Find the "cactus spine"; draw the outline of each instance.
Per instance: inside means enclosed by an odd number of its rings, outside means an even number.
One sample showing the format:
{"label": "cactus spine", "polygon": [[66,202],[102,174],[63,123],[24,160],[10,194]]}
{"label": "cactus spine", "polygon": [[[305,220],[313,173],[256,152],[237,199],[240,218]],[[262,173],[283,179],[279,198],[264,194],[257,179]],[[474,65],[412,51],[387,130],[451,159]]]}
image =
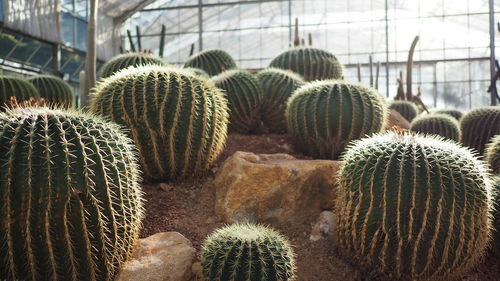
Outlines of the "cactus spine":
{"label": "cactus spine", "polygon": [[22,102],[30,99],[31,98],[40,98],[38,90],[30,83],[22,79],[14,77],[0,76],[0,107],[10,104],[11,97],[15,97],[18,102]]}
{"label": "cactus spine", "polygon": [[225,91],[230,111],[230,119],[229,130],[233,132],[243,133],[243,134],[252,132],[259,118],[258,113],[262,98],[262,92],[258,81],[250,72],[239,70],[230,70],[222,73],[216,76],[212,77],[211,81],[215,82],[215,86]]}
{"label": "cactus spine", "polygon": [[486,145],[485,155],[485,159],[489,165],[493,173],[500,175],[500,134],[497,135],[493,137],[492,137],[490,142]]}
{"label": "cactus spine", "polygon": [[450,280],[474,266],[484,255],[490,238],[491,228],[490,216],[493,209],[491,197],[491,185],[488,180],[486,167],[470,150],[455,143],[437,136],[426,136],[389,132],[353,142],[343,156],[344,163],[339,172],[339,192],[336,204],[339,217],[337,224],[337,235],[339,244],[344,251],[361,262],[376,269],[381,273],[399,280]]}
{"label": "cactus spine", "polygon": [[185,68],[191,67],[198,68],[204,70],[210,76],[214,76],[219,74],[224,71],[233,69],[237,67],[235,62],[233,58],[226,52],[222,50],[216,49],[209,49],[196,54],[188,59],[184,66]]}
{"label": "cactus spine", "polygon": [[319,81],[306,84],[295,91],[288,101],[286,115],[288,132],[292,135],[296,148],[311,156],[321,158],[337,159],[351,140],[357,139],[373,133],[379,132],[383,127],[387,114],[383,98],[373,89],[357,84],[353,84],[339,80]]}
{"label": "cactus spine", "polygon": [[400,113],[404,118],[410,122],[417,116],[418,112],[418,108],[413,102],[396,100],[391,102],[390,102],[388,108],[396,111]]}
{"label": "cactus spine", "polygon": [[215,87],[213,83],[178,68],[155,66],[141,66],[128,68],[101,82],[97,87],[92,99],[91,110],[102,115],[109,116],[111,120],[123,125],[130,129],[130,135],[139,149],[140,153],[139,159],[144,173],[144,180],[150,181],[168,180],[189,175],[197,175],[207,170],[221,152],[226,140],[228,117],[227,103],[221,91]]}
{"label": "cactus spine", "polygon": [[125,69],[131,66],[152,65],[158,65],[165,66],[167,65],[163,59],[148,51],[140,51],[138,52],[132,52],[126,53],[119,55],[105,63],[102,68],[100,75],[101,78],[106,78],[111,76],[120,70]]}
{"label": "cactus spine", "polygon": [[458,121],[460,120],[463,115],[463,112],[459,110],[453,109],[439,109],[441,110],[436,110],[431,112],[431,113],[442,114],[446,114],[451,116],[457,120]]}
{"label": "cactus spine", "polygon": [[410,131],[421,133],[438,135],[458,142],[460,139],[460,131],[458,122],[452,116],[443,114],[432,114],[428,115],[424,115],[417,117],[411,122],[410,127]]}
{"label": "cactus spine", "polygon": [[143,211],[138,168],[135,157],[135,151],[129,139],[122,134],[118,126],[87,114],[69,112],[40,107],[10,109],[0,115],[0,164],[3,170],[0,174],[0,254],[0,280],[113,280],[122,265],[128,257],[139,234]]}
{"label": "cactus spine", "polygon": [[475,108],[470,111],[461,118],[460,123],[462,134],[462,143],[467,146],[476,149],[482,156],[484,153],[485,146],[494,135],[500,134],[500,106],[491,106],[489,107]]}
{"label": "cactus spine", "polygon": [[205,240],[201,253],[201,261],[205,280],[210,281],[220,280],[229,281],[245,280],[252,281],[290,281],[295,280],[295,259],[293,251],[286,238],[275,231],[269,228],[257,225],[245,224],[235,224],[217,230]]}
{"label": "cactus spine", "polygon": [[334,55],[327,51],[310,47],[296,47],[282,53],[272,60],[269,66],[286,70],[290,70],[301,75],[307,81],[334,79],[343,79],[343,66]]}
{"label": "cactus spine", "polygon": [[304,84],[304,80],[297,74],[279,69],[273,68],[269,68],[261,71],[256,76],[260,83],[262,90],[262,106],[261,108],[262,120],[271,133],[286,133],[286,123],[285,116],[286,104],[288,99],[296,89],[300,87]]}
{"label": "cactus spine", "polygon": [[29,78],[28,81],[32,83],[39,92],[41,98],[42,98],[47,102],[61,107],[67,109],[71,107],[73,103],[74,97],[70,85],[66,82],[60,78],[55,76],[49,75],[42,75]]}

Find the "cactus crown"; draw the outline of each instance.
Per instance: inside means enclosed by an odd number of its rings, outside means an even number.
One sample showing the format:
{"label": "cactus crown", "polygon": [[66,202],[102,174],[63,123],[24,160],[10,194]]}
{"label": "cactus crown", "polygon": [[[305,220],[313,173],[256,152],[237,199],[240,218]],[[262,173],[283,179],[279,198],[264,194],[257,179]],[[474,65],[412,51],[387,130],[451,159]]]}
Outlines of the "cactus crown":
{"label": "cactus crown", "polygon": [[391,109],[395,110],[401,114],[404,118],[410,122],[417,116],[418,112],[418,108],[414,103],[410,101],[394,100],[389,103],[389,109]]}
{"label": "cactus crown", "polygon": [[492,137],[490,142],[486,145],[485,154],[485,159],[489,165],[493,173],[496,174],[500,175],[500,134],[497,135],[493,137]]}
{"label": "cactus crown", "polygon": [[487,107],[483,107],[472,109],[461,118],[460,124],[462,135],[462,143],[468,147],[476,149],[480,155],[484,154],[485,145],[487,144],[494,135],[500,134],[500,106],[491,106]]}
{"label": "cactus crown", "polygon": [[0,266],[0,280],[112,280],[130,254],[139,234],[143,213],[142,194],[139,183],[140,177],[135,155],[135,150],[130,140],[121,133],[118,125],[103,120],[99,117],[79,112],[70,112],[42,107],[19,107],[0,114],[0,164],[3,168],[0,178],[0,219],[0,251],[2,255]]}
{"label": "cactus crown", "polygon": [[198,68],[204,70],[209,76],[213,76],[225,71],[233,69],[237,67],[235,62],[233,58],[226,52],[222,50],[218,49],[209,49],[198,53],[190,57],[186,62],[184,66],[185,68],[191,67]]}
{"label": "cactus crown", "polygon": [[272,60],[269,66],[279,68],[286,70],[291,70],[301,75],[307,81],[334,79],[343,79],[343,66],[334,55],[327,51],[311,47],[305,47],[295,47],[282,53]]}
{"label": "cactus crown", "polygon": [[455,109],[440,109],[432,112],[434,115],[434,113],[439,114],[446,114],[451,116],[457,120],[458,121],[460,120],[463,115],[463,112],[459,110]]}
{"label": "cactus crown", "polygon": [[9,104],[11,97],[15,97],[18,102],[22,102],[30,99],[31,98],[40,98],[40,95],[37,89],[30,83],[22,79],[14,77],[4,76],[0,76],[0,107],[2,107]]}
{"label": "cactus crown", "polygon": [[101,70],[100,77],[105,78],[109,77],[121,70],[132,66],[151,65],[156,65],[167,66],[166,62],[161,58],[154,54],[150,52],[143,52],[130,52],[119,55],[113,58],[109,61],[104,64]]}
{"label": "cactus crown", "polygon": [[336,206],[339,216],[337,227],[338,242],[343,250],[363,263],[393,278],[407,280],[448,280],[461,274],[475,265],[485,253],[490,237],[491,226],[492,198],[491,186],[485,165],[468,149],[452,141],[436,136],[425,136],[416,134],[388,132],[352,142],[343,157],[344,162],[339,172],[339,186]]}
{"label": "cactus crown", "polygon": [[27,80],[35,86],[39,92],[41,98],[45,99],[46,102],[68,109],[72,106],[74,98],[72,90],[69,84],[60,78],[56,76],[50,75],[38,75],[40,76],[31,77]]}
{"label": "cactus crown", "polygon": [[458,142],[460,139],[460,130],[459,126],[458,121],[451,116],[450,115],[433,113],[429,115],[421,115],[413,119],[410,125],[410,130],[414,132],[429,134],[439,135],[445,138],[453,140]]}
{"label": "cactus crown", "polygon": [[260,225],[242,224],[234,224],[217,230],[205,240],[201,253],[203,272],[205,280],[219,280],[234,281],[239,280],[262,281],[290,281],[295,280],[295,257],[291,246],[285,237],[272,229]]}
{"label": "cactus crown", "polygon": [[184,68],[184,70],[192,72],[192,74],[197,75],[203,78],[208,79],[211,77],[203,70],[199,68],[189,67],[188,68]]}

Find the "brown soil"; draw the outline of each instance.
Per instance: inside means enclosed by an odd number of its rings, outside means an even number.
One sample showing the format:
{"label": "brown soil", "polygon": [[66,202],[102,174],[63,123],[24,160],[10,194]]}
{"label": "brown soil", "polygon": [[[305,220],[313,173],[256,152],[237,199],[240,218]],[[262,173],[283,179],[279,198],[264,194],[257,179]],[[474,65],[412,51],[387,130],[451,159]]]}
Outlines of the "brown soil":
{"label": "brown soil", "polygon": [[[237,151],[248,151],[256,153],[287,153],[302,159],[308,159],[303,155],[292,151],[288,137],[283,135],[273,135],[249,136],[234,134],[229,137],[226,148],[210,173],[203,177],[185,180],[181,182],[169,184],[143,185],[146,198],[146,217],[142,234],[143,238],[158,232],[175,231],[180,233],[189,238],[198,251],[205,237],[217,228],[224,225],[214,212],[214,204],[215,196],[213,182],[214,174],[225,159]],[[313,242],[308,239],[314,222],[279,230],[288,237],[294,246],[297,257],[298,277],[297,281],[351,281],[378,280],[374,275],[363,271],[355,264],[350,264],[340,258],[332,242],[325,239]],[[500,280],[500,259],[491,256],[486,258],[485,262],[462,279],[462,281],[491,281]]]}

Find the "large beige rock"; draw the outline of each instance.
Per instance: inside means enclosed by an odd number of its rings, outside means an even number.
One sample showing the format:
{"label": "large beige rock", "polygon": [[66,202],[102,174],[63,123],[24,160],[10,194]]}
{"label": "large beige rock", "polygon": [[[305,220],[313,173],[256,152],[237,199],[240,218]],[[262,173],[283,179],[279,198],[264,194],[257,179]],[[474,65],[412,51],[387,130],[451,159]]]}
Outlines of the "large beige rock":
{"label": "large beige rock", "polygon": [[226,160],[216,176],[214,183],[216,190],[216,213],[227,223],[242,221],[264,222],[276,225],[285,225],[315,220],[323,209],[331,209],[336,195],[336,175],[341,161],[319,160],[298,160],[288,154],[255,154],[247,152],[237,152]]}
{"label": "large beige rock", "polygon": [[394,110],[389,110],[388,118],[385,127],[385,129],[390,129],[394,126],[397,126],[403,129],[409,129],[410,127],[410,122],[405,119],[400,113]]}
{"label": "large beige rock", "polygon": [[155,234],[151,236],[140,240],[134,251],[132,258],[125,265],[115,281],[187,281],[191,279],[192,275],[192,267],[195,257],[195,250],[192,246],[190,241],[180,234],[176,232],[164,232]]}

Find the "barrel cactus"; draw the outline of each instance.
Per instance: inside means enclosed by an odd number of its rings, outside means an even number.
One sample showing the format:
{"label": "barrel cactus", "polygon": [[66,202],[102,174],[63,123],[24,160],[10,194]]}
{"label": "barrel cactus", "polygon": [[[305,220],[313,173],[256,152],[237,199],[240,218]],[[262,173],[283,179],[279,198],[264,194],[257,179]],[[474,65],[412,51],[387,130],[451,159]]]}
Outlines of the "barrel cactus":
{"label": "barrel cactus", "polygon": [[260,83],[262,91],[262,102],[261,113],[262,121],[271,133],[286,133],[286,123],[285,116],[286,104],[288,99],[296,89],[300,87],[304,84],[304,80],[297,74],[287,71],[275,68],[269,68],[261,71],[256,76]]}
{"label": "barrel cactus", "polygon": [[493,235],[493,243],[492,245],[493,251],[497,257],[500,257],[500,201],[500,175],[497,175],[492,177],[493,194],[494,202],[496,206],[496,210],[494,211],[493,220],[493,228],[494,226]]}
{"label": "barrel cactus", "polygon": [[485,165],[467,148],[461,146],[457,143],[437,136],[426,136],[417,134],[389,132],[354,141],[343,156],[344,163],[339,172],[339,182],[337,206],[339,218],[336,226],[338,243],[345,254],[374,269],[383,274],[399,280],[451,280],[477,264],[485,253],[490,239],[492,224],[490,217],[493,209],[491,186]]}
{"label": "barrel cactus", "polygon": [[491,106],[489,107],[482,107],[473,109],[464,115],[461,120],[460,123],[462,134],[461,140],[463,144],[478,151],[482,156],[484,153],[485,146],[494,135],[500,134],[500,106]]}
{"label": "barrel cactus", "polygon": [[277,232],[264,226],[247,224],[234,224],[217,230],[206,239],[200,254],[204,278],[208,281],[222,280],[227,281],[247,280],[248,281],[291,281],[296,279],[295,275],[294,254],[292,248],[286,238],[281,235]]}
{"label": "barrel cactus", "polygon": [[227,133],[228,114],[227,103],[221,91],[215,87],[213,83],[178,68],[157,66],[143,66],[128,68],[99,83],[92,97],[91,111],[107,116],[112,120],[129,128],[129,134],[139,149],[140,155],[139,159],[144,173],[143,177],[147,181],[171,180],[175,178],[199,174],[207,170],[221,152],[225,144]]}
{"label": "barrel cactus", "polygon": [[0,113],[0,164],[2,168],[0,175],[0,254],[0,280],[113,280],[122,265],[130,255],[133,246],[138,238],[143,214],[142,194],[139,183],[139,173],[133,145],[116,124],[104,121],[100,118],[86,114],[39,107],[24,108],[20,107]]}
{"label": "barrel cactus", "polygon": [[215,86],[225,91],[230,111],[230,119],[229,130],[233,132],[243,133],[243,134],[252,132],[255,128],[258,120],[259,120],[259,112],[262,96],[262,92],[258,80],[249,72],[241,70],[229,70],[211,78],[211,79],[215,84]]}
{"label": "barrel cactus", "polygon": [[37,89],[30,83],[20,78],[4,76],[0,76],[0,107],[2,107],[9,104],[11,100],[11,97],[15,97],[18,102],[22,102],[30,99],[31,98],[40,98],[40,95]]}
{"label": "barrel cactus", "polygon": [[413,102],[407,101],[396,100],[389,103],[388,108],[396,111],[401,114],[404,118],[410,122],[417,116],[418,112],[418,107]]}
{"label": "barrel cactus", "polygon": [[457,120],[457,121],[460,120],[463,115],[463,112],[459,110],[455,109],[440,109],[432,112],[432,113],[439,114],[446,114],[451,116]]}
{"label": "barrel cactus", "polygon": [[184,68],[185,71],[188,71],[195,75],[197,75],[203,78],[208,79],[211,77],[203,70],[198,68],[188,67],[190,68]]}
{"label": "barrel cactus", "polygon": [[272,60],[269,66],[286,70],[290,70],[299,74],[307,81],[334,79],[343,79],[343,66],[334,55],[327,51],[311,47],[296,47],[282,53]]}
{"label": "barrel cactus", "polygon": [[204,70],[210,76],[214,76],[222,72],[236,68],[236,64],[233,58],[226,52],[222,50],[218,49],[209,49],[196,54],[190,57],[185,64],[184,67],[189,68],[187,67],[198,68]]}
{"label": "barrel cactus", "polygon": [[74,98],[73,93],[69,84],[60,78],[55,76],[49,75],[41,75],[29,78],[28,81],[32,83],[39,92],[41,98],[43,98],[47,103],[54,104],[60,107],[67,109],[71,107],[73,103]]}
{"label": "barrel cactus", "polygon": [[383,128],[387,114],[384,100],[374,89],[338,80],[320,81],[308,83],[295,91],[288,101],[286,115],[288,130],[292,137],[295,147],[304,153],[317,158],[337,159],[350,141],[378,132]]}
{"label": "barrel cactus", "polygon": [[435,114],[426,115],[422,115],[417,117],[411,122],[410,127],[410,131],[421,133],[438,135],[458,142],[460,139],[460,131],[459,124],[456,119],[455,119],[449,115],[435,113]]}
{"label": "barrel cactus", "polygon": [[493,173],[500,175],[500,134],[497,135],[493,137],[492,137],[490,142],[486,145],[485,155],[485,159],[489,165]]}
{"label": "barrel cactus", "polygon": [[152,65],[156,65],[167,66],[166,62],[161,58],[154,54],[148,51],[142,51],[138,52],[130,52],[118,55],[107,62],[103,65],[100,74],[100,78],[106,78],[111,76],[115,73],[123,69],[125,69],[131,66]]}

